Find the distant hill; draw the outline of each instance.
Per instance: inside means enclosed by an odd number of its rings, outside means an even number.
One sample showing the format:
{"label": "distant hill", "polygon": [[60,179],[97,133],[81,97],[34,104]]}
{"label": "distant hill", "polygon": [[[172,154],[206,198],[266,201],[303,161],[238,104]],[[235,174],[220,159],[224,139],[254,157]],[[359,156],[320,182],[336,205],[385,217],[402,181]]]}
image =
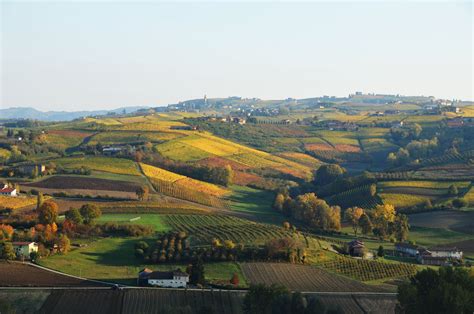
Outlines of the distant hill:
{"label": "distant hill", "polygon": [[125,113],[131,113],[141,109],[149,108],[144,106],[135,106],[133,107],[123,107],[111,110],[83,111],[74,111],[70,112],[66,111],[51,111],[43,112],[38,110],[31,107],[16,107],[4,109],[0,109],[0,119],[33,119],[45,121],[68,121],[87,116],[92,116],[105,115],[111,113],[122,114],[125,110]]}

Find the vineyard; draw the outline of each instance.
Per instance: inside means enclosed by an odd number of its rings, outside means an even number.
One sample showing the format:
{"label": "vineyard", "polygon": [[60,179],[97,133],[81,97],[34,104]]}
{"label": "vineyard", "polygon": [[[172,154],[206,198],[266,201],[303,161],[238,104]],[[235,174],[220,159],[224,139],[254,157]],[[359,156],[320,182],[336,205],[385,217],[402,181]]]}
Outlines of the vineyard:
{"label": "vineyard", "polygon": [[404,208],[416,206],[422,204],[424,204],[430,199],[427,197],[416,195],[403,194],[387,193],[381,193],[379,194],[384,204],[389,204],[393,205],[397,208]]}
{"label": "vineyard", "polygon": [[371,184],[356,188],[345,191],[341,193],[336,194],[330,197],[326,198],[326,200],[329,204],[341,206],[342,208],[346,208],[356,206],[367,209],[374,208],[378,205],[382,204],[382,200],[376,195],[371,194]]}
{"label": "vineyard", "polygon": [[176,184],[172,182],[155,179],[150,179],[156,191],[165,195],[181,199],[208,206],[219,208],[230,208],[230,204],[229,201],[210,195],[204,193],[192,188],[189,188],[184,185]]}
{"label": "vineyard", "polygon": [[141,175],[136,165],[133,161],[126,159],[117,158],[101,157],[72,157],[70,158],[66,158],[56,159],[55,162],[57,165],[68,169],[75,168],[86,167],[92,170],[121,174],[139,176]]}
{"label": "vineyard", "polygon": [[248,281],[253,284],[258,284],[260,283],[268,285],[275,284],[281,284],[292,290],[303,291],[332,292],[359,292],[378,291],[375,288],[350,279],[335,275],[317,267],[283,263],[241,263],[241,268]]}
{"label": "vineyard", "polygon": [[228,193],[227,190],[216,185],[209,183],[193,179],[156,167],[140,163],[140,165],[144,173],[150,180],[158,191],[164,194],[180,198],[211,206],[211,200],[216,199]]}
{"label": "vineyard", "polygon": [[334,272],[343,275],[362,281],[369,281],[394,278],[406,278],[415,274],[416,272],[416,266],[411,264],[403,263],[391,263],[379,262],[371,260],[365,260],[349,258],[348,257],[336,256],[334,260],[329,260],[318,263],[318,265],[326,269]]}
{"label": "vineyard", "polygon": [[235,243],[254,245],[262,244],[271,239],[285,237],[292,237],[291,233],[279,227],[272,225],[262,224],[239,218],[229,216],[217,215],[167,215],[165,218],[166,223],[171,226],[174,231],[185,231],[190,235],[192,240],[196,242],[195,244],[210,244],[212,239],[216,238],[222,241],[227,240],[231,240]]}
{"label": "vineyard", "polygon": [[9,208],[16,209],[33,205],[35,205],[38,199],[34,196],[28,197],[12,197],[8,196],[0,195],[0,210],[3,206],[3,208]]}
{"label": "vineyard", "polygon": [[168,141],[176,138],[182,136],[176,133],[160,132],[149,132],[127,131],[115,131],[113,132],[103,132],[99,133],[92,137],[88,144],[89,145],[95,145],[99,143],[103,145],[118,144],[122,143],[127,144],[135,143],[152,142],[157,142]]}

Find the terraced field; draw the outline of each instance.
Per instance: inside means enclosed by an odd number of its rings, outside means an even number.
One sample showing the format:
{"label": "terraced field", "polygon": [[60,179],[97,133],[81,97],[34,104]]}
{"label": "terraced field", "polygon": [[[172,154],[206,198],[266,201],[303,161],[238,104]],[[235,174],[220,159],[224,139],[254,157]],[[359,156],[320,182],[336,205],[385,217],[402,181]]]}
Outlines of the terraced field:
{"label": "terraced field", "polygon": [[384,204],[389,204],[393,205],[397,208],[405,208],[423,204],[428,200],[431,198],[424,196],[404,194],[388,193],[380,193],[379,195],[381,198]]}

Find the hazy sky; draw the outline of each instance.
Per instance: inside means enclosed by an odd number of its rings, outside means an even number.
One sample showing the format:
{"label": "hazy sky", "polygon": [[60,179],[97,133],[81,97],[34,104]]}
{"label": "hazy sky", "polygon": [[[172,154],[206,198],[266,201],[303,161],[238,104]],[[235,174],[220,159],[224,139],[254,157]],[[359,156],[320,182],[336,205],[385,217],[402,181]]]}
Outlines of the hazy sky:
{"label": "hazy sky", "polygon": [[1,107],[30,106],[45,110],[101,109],[135,105],[164,105],[189,98],[238,96],[268,99],[300,98],[324,95],[344,96],[355,91],[417,95],[432,95],[444,98],[473,99],[473,7],[471,2],[451,3],[335,3],[165,3],[74,2],[70,3],[2,1],[1,5]]}

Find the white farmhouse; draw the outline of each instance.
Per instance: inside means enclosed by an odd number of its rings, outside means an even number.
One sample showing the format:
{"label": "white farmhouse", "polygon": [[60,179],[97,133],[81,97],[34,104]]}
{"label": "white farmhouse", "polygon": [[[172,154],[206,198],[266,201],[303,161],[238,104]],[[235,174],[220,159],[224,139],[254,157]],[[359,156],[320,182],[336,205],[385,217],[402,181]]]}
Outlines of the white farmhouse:
{"label": "white farmhouse", "polygon": [[32,252],[38,252],[38,244],[34,242],[12,242],[12,245],[17,257],[20,258],[24,258],[29,259]]}
{"label": "white farmhouse", "polygon": [[[13,196],[13,197],[17,196],[17,190],[15,188],[11,188],[7,185],[6,184],[2,187],[4,188],[1,188],[0,189],[0,195]],[[2,186],[0,184],[0,187]]]}
{"label": "white farmhouse", "polygon": [[138,285],[148,285],[161,287],[174,288],[185,288],[189,280],[189,275],[186,273],[178,269],[170,272],[152,271],[146,268],[139,272],[138,279]]}

